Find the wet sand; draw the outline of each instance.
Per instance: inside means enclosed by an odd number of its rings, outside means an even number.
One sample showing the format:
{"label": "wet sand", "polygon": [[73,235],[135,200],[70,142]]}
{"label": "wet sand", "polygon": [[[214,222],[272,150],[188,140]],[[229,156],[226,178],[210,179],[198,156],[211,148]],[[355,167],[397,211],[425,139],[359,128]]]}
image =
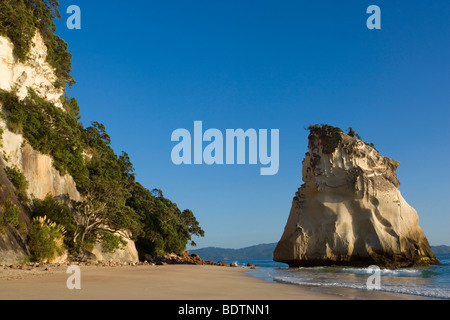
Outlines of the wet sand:
{"label": "wet sand", "polygon": [[417,299],[414,296],[347,289],[319,289],[295,285],[269,282],[249,275],[247,269],[210,266],[170,265],[164,266],[135,266],[119,267],[87,266],[81,267],[81,290],[68,290],[66,283],[70,275],[66,274],[67,266],[63,266],[49,271],[36,270],[28,271],[4,269],[0,269],[0,300],[7,300],[338,300],[361,299],[393,300],[404,299]]}

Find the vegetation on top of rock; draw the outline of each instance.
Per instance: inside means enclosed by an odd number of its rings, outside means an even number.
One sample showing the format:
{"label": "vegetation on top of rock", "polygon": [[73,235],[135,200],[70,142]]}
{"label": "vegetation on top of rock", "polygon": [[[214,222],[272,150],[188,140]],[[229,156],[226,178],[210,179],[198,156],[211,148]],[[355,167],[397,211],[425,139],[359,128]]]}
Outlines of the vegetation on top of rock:
{"label": "vegetation on top of rock", "polygon": [[54,33],[56,29],[53,19],[60,19],[59,4],[58,0],[2,0],[0,3],[0,34],[9,38],[14,45],[13,55],[20,61],[23,62],[27,61],[33,38],[37,30],[42,35],[44,42],[48,50],[47,55],[47,61],[55,70],[56,75],[58,79],[55,84],[56,87],[72,86],[75,82],[73,78],[70,74],[71,70],[71,55],[68,51],[68,47],[67,43]]}
{"label": "vegetation on top of rock", "polygon": [[317,125],[310,125],[308,128],[311,134],[316,136],[320,139],[322,147],[322,152],[325,154],[329,154],[333,153],[338,146],[342,139],[341,135],[343,132],[340,128],[331,126],[326,124],[320,124],[322,125],[315,124]]}
{"label": "vegetation on top of rock", "polygon": [[356,137],[358,135],[355,130],[351,127],[350,126],[349,130],[350,131],[346,134],[351,137]]}
{"label": "vegetation on top of rock", "polygon": [[[341,134],[345,134],[341,128],[332,126],[325,124],[317,125],[309,125],[308,129],[312,135],[314,135],[320,138],[324,154],[330,154],[334,152],[334,151],[342,140]],[[359,139],[367,145],[375,149],[376,150],[374,143],[368,143],[364,141],[358,133],[351,127],[350,127],[347,135],[354,138]]]}
{"label": "vegetation on top of rock", "polygon": [[376,150],[374,143],[368,143],[364,141],[363,140],[359,134],[351,127],[350,126],[349,131],[347,134],[348,136],[359,139],[367,145],[375,149]]}
{"label": "vegetation on top of rock", "polygon": [[27,190],[28,186],[28,182],[22,172],[15,167],[7,167],[4,169],[8,178],[14,186],[16,189],[16,194],[19,200],[24,201],[24,202],[28,201]]}

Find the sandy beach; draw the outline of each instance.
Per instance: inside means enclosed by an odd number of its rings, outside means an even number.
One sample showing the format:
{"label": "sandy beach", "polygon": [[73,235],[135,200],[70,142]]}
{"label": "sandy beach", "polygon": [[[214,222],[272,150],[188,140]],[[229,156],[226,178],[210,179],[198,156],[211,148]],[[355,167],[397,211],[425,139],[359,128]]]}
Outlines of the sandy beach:
{"label": "sandy beach", "polygon": [[7,300],[340,300],[363,299],[397,300],[402,299],[417,299],[414,296],[347,289],[320,289],[288,284],[274,283],[253,277],[249,273],[248,269],[210,266],[174,265],[164,266],[132,266],[120,267],[86,266],[81,267],[81,290],[69,290],[65,284],[70,275],[66,274],[67,266],[62,266],[48,271],[38,270],[22,270],[0,269],[0,300]]}

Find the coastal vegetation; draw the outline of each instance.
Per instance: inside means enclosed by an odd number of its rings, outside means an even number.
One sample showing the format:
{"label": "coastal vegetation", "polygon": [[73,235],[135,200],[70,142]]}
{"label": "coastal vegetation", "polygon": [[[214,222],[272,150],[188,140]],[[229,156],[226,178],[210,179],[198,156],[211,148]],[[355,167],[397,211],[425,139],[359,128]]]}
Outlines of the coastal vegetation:
{"label": "coastal vegetation", "polygon": [[15,228],[21,227],[20,226],[19,219],[20,209],[9,199],[7,199],[0,202],[0,234],[4,234],[8,225],[8,224]]}
{"label": "coastal vegetation", "polygon": [[[324,154],[332,154],[339,144],[342,139],[341,134],[345,133],[341,128],[332,126],[327,124],[317,124],[313,125],[309,125],[308,129],[310,133],[316,135],[321,139]],[[350,127],[347,135],[354,138],[359,139],[367,145],[375,149],[376,150],[374,143],[369,143],[365,142],[359,134],[351,127]]]}
{"label": "coastal vegetation", "polygon": [[65,249],[63,245],[63,240],[65,231],[64,227],[53,222],[45,217],[37,217],[33,219],[30,227],[28,244],[32,256],[31,258],[36,261],[48,261],[58,257],[64,253]]}
{"label": "coastal vegetation", "polygon": [[[93,122],[86,128],[81,121],[80,108],[76,99],[65,94],[61,99],[61,108],[41,97],[29,87],[28,95],[21,100],[14,89],[10,91],[0,90],[0,103],[3,107],[5,121],[9,130],[23,136],[28,144],[36,150],[52,157],[54,167],[63,175],[68,174],[73,177],[82,200],[78,201],[48,196],[44,199],[31,199],[31,211],[34,219],[28,227],[28,244],[35,260],[49,259],[60,250],[54,247],[54,243],[63,246],[73,257],[82,258],[86,250],[92,249],[95,243],[100,243],[104,252],[113,252],[126,244],[125,237],[135,241],[140,255],[163,255],[167,253],[182,253],[190,240],[193,245],[192,236],[205,236],[192,211],[179,209],[177,204],[166,198],[161,190],[150,191],[136,181],[133,165],[127,153],[116,154],[111,145],[111,138],[101,122]],[[54,86],[70,86],[75,83],[70,75],[71,65],[71,56],[64,41],[54,34],[55,28],[53,19],[60,17],[57,0],[5,0],[0,3],[0,34],[9,37],[14,45],[14,56],[21,62],[27,61],[34,33],[40,32],[48,49],[47,62],[54,67],[58,79]],[[19,200],[28,203],[27,190],[28,183],[22,173],[16,168],[6,168],[5,172],[15,187]],[[15,215],[4,213],[2,217],[7,223],[15,222]]]}
{"label": "coastal vegetation", "polygon": [[16,194],[19,199],[20,200],[26,202],[28,199],[27,193],[28,183],[25,177],[22,172],[21,172],[15,167],[5,167],[5,172],[8,178],[14,186],[16,189]]}
{"label": "coastal vegetation", "polygon": [[32,41],[37,31],[40,33],[48,50],[47,57],[47,62],[53,67],[58,78],[55,84],[56,87],[72,86],[76,82],[71,75],[71,60],[72,56],[68,51],[68,46],[66,42],[54,33],[56,30],[54,19],[60,19],[59,4],[58,0],[2,0],[0,3],[0,35],[4,35],[10,39],[14,46],[14,57],[23,63],[28,59],[28,55],[32,45]]}
{"label": "coastal vegetation", "polygon": [[[0,100],[6,113],[7,126],[11,131],[22,134],[32,147],[41,152],[52,156],[54,167],[63,175],[67,173],[73,177],[84,201],[71,203],[72,218],[68,219],[67,211],[60,208],[62,204],[55,200],[34,201],[36,214],[40,216],[46,215],[51,220],[61,223],[68,231],[65,237],[65,243],[71,252],[82,253],[83,249],[90,248],[98,241],[110,251],[121,247],[124,241],[114,234],[120,231],[127,231],[137,243],[143,254],[160,254],[183,251],[192,235],[203,236],[204,232],[190,210],[181,211],[175,203],[165,198],[160,190],[151,192],[135,181],[134,169],[128,154],[124,152],[118,157],[111,146],[111,140],[104,125],[95,121],[88,128],[84,128],[80,120],[79,106],[75,98],[63,97],[63,109],[58,108],[53,104],[37,95],[33,90],[29,89],[28,97],[20,101],[14,91],[9,92],[0,90]],[[22,174],[15,168],[7,168],[6,171],[9,178],[16,187],[19,198],[25,201],[27,184]],[[64,212],[64,221],[57,221],[62,218],[53,212]]]}
{"label": "coastal vegetation", "polygon": [[126,204],[140,216],[143,221],[142,226],[142,232],[136,243],[138,250],[140,254],[151,254],[164,255],[164,253],[172,252],[179,254],[183,252],[188,242],[195,247],[195,242],[192,241],[192,235],[203,237],[205,233],[200,226],[193,213],[189,210],[181,211],[175,203],[164,197],[163,192],[157,189],[150,192],[139,183],[132,184],[131,195]]}
{"label": "coastal vegetation", "polygon": [[332,154],[339,144],[342,139],[341,134],[343,132],[340,128],[331,126],[326,124],[319,125],[317,124],[315,125],[310,125],[308,129],[310,130],[311,135],[315,135],[319,137],[322,145],[323,151],[326,154]]}

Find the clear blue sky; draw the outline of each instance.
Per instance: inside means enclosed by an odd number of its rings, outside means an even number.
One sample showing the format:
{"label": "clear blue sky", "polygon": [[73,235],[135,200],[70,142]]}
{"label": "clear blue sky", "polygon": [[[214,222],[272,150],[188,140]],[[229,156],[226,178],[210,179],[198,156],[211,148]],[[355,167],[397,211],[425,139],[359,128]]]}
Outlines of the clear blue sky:
{"label": "clear blue sky", "polygon": [[[288,217],[293,196],[302,183],[301,162],[307,149],[307,125],[315,123],[326,123],[346,129],[351,126],[367,141],[375,143],[380,152],[403,163],[398,171],[403,196],[418,211],[422,228],[433,245],[450,244],[449,180],[450,32],[449,24],[450,2],[446,0],[430,1],[284,1],[274,0],[110,1],[60,0],[62,18],[57,31],[69,44],[69,50],[73,55],[73,76],[78,82],[68,93],[78,99],[84,124],[97,121],[105,124],[117,153],[127,150],[135,166],[137,180],[150,189],[159,188],[182,209],[189,208],[194,212],[206,232],[206,238],[195,239],[200,247],[213,246],[236,248],[262,243],[278,242]],[[192,131],[195,120],[201,120],[205,129],[280,129],[280,170],[277,176],[259,176],[260,166],[174,166],[171,161],[171,134],[175,129],[184,128]],[[69,15],[64,10],[71,4],[78,4],[82,11],[82,30],[68,30],[64,24]],[[367,30],[367,7],[373,4],[380,6],[382,13],[382,30]]]}

